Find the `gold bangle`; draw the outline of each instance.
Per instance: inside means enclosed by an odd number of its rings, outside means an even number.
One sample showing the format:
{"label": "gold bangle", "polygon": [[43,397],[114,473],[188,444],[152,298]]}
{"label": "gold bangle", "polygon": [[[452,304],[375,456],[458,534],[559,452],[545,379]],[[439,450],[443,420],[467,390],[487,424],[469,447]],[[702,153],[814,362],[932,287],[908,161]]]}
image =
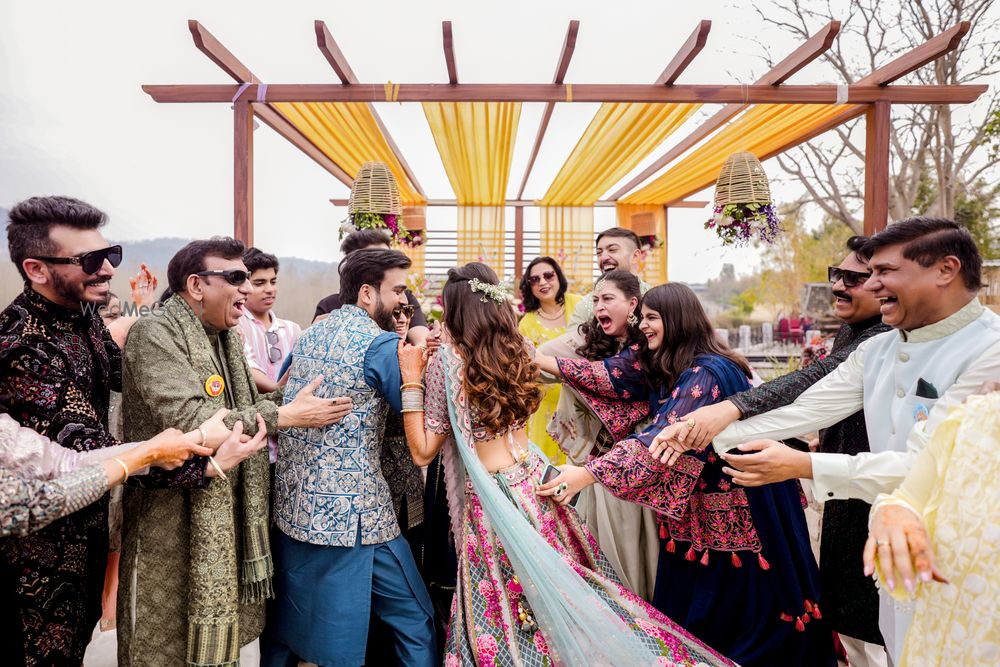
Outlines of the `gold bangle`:
{"label": "gold bangle", "polygon": [[402,384],[400,388],[404,390],[410,388],[417,388],[421,390],[425,390],[425,384],[418,382],[408,382]]}
{"label": "gold bangle", "polygon": [[112,460],[118,463],[122,467],[124,474],[124,478],[122,482],[123,483],[128,480],[129,474],[129,470],[127,466],[123,460],[117,457],[113,457]]}
{"label": "gold bangle", "polygon": [[221,468],[210,454],[207,459],[216,472],[218,477],[224,480],[228,480],[225,474]]}
{"label": "gold bangle", "polygon": [[416,409],[417,408],[413,408],[409,409],[402,409],[401,412],[402,414],[411,413],[422,413],[426,411],[422,408]]}

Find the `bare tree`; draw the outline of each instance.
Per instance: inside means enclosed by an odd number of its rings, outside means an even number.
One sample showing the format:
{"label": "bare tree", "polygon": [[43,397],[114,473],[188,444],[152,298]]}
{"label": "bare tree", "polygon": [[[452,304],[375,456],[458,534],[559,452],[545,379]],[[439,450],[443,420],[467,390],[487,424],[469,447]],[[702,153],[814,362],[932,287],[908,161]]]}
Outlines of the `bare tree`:
{"label": "bare tree", "polygon": [[[949,85],[987,82],[1000,71],[1000,4],[992,0],[776,0],[775,5],[756,9],[763,21],[805,39],[818,26],[835,19],[843,22],[839,40],[822,58],[844,82],[854,82],[898,55],[966,19],[972,23],[972,29],[956,50],[909,75],[903,82],[930,85]],[[947,105],[892,106],[889,209],[891,220],[911,216],[919,197],[926,213],[954,217],[956,198],[976,188],[977,182],[1000,165],[1000,156],[988,146],[1000,115],[1000,91],[995,87],[974,104],[956,110]],[[827,215],[861,233],[864,185],[863,167],[865,134],[863,118],[837,128],[834,135],[829,134],[777,158],[782,169],[804,186],[810,203],[818,205]],[[934,193],[928,206],[925,201],[928,184]]]}

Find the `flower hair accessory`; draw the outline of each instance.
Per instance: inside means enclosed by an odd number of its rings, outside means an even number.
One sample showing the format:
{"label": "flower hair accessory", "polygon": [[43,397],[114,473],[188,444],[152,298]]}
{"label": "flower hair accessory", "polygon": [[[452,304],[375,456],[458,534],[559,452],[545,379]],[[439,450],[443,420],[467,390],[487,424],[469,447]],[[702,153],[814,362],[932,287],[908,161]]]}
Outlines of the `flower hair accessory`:
{"label": "flower hair accessory", "polygon": [[482,293],[480,300],[485,303],[488,298],[499,304],[507,301],[510,297],[510,293],[504,285],[488,283],[482,281],[477,278],[474,278],[469,281],[471,291]]}

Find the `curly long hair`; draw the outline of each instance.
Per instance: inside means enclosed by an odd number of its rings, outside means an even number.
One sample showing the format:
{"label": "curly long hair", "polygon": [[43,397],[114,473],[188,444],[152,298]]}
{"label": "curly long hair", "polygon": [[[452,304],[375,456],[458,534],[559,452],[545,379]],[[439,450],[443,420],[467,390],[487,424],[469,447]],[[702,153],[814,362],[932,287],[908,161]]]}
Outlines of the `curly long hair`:
{"label": "curly long hair", "polygon": [[[623,342],[606,334],[600,325],[596,317],[592,317],[587,321],[580,325],[578,330],[584,340],[584,344],[577,348],[576,352],[579,356],[593,361],[600,360],[616,355],[623,348]],[[616,269],[602,276],[597,282],[599,284],[603,281],[612,283],[625,294],[626,299],[636,298],[641,300],[641,284],[638,278],[627,270]],[[624,346],[638,341],[641,336],[636,325],[628,325]],[[637,324],[640,312],[638,304],[634,312]]]}
{"label": "curly long hair", "polygon": [[715,354],[731,360],[750,377],[751,373],[750,366],[744,357],[727,346],[716,336],[710,320],[696,295],[688,286],[681,283],[673,282],[653,287],[643,296],[641,305],[656,312],[663,322],[663,339],[657,350],[651,351],[646,347],[646,338],[642,336],[640,360],[645,375],[656,386],[672,386],[683,372],[692,366],[695,358],[702,354]]}
{"label": "curly long hair", "polygon": [[445,327],[457,352],[464,363],[464,388],[470,405],[475,411],[478,423],[492,433],[503,433],[513,423],[525,420],[535,412],[541,401],[538,369],[531,359],[524,339],[518,330],[516,315],[510,302],[497,302],[480,292],[473,292],[469,284],[473,279],[496,285],[500,282],[493,270],[481,263],[469,263],[462,267],[450,269],[442,295]]}

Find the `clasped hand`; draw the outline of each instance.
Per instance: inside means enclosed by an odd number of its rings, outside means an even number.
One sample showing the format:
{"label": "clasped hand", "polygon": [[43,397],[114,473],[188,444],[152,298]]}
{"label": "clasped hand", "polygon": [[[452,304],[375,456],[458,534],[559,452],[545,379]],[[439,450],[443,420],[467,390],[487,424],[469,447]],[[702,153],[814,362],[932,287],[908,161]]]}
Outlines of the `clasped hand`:
{"label": "clasped hand", "polygon": [[595,483],[596,479],[585,467],[568,464],[556,467],[561,473],[548,482],[537,487],[536,492],[538,496],[551,497],[554,502],[561,505],[566,505],[583,489]]}

